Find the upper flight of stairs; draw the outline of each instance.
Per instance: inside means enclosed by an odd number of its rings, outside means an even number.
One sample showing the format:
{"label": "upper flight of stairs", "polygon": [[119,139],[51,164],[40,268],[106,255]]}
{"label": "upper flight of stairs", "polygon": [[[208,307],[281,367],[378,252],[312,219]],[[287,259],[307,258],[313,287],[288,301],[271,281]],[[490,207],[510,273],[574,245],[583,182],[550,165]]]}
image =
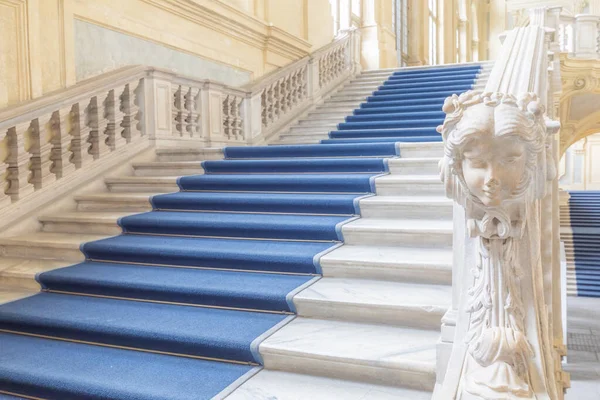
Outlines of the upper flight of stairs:
{"label": "upper flight of stairs", "polygon": [[[419,88],[420,84],[429,82],[430,77],[416,78],[408,85],[399,84],[395,82],[385,82],[395,70],[375,70],[364,72],[346,85],[315,110],[311,112],[296,125],[291,127],[287,132],[283,132],[280,137],[280,144],[315,143],[320,140],[328,138],[329,132],[335,130],[339,123],[345,122],[348,115],[355,113],[354,118],[364,118],[373,113],[396,113],[399,105],[408,112],[412,110],[427,111],[441,113],[441,108],[435,104],[427,101],[427,97],[420,96]],[[364,103],[371,95],[386,83],[385,90],[396,90],[413,91],[414,95],[405,105],[390,103],[394,100],[387,100],[385,105],[378,102]],[[442,71],[436,79],[453,79],[452,87],[457,88],[455,92],[451,90],[447,93],[460,93],[471,87],[472,83],[468,80],[472,78],[469,74],[454,74],[446,67],[447,71]],[[478,76],[478,83],[474,85],[473,89],[482,90],[491,70],[492,63],[481,63],[482,68]],[[381,90],[380,96],[386,94]]]}
{"label": "upper flight of stairs", "polygon": [[564,242],[567,262],[567,295],[596,297],[600,297],[600,191],[569,191],[570,198],[568,206],[561,207],[561,240]]}
{"label": "upper flight of stairs", "polygon": [[[324,140],[320,144],[216,149],[160,149],[153,162],[134,162],[131,175],[106,178],[104,191],[77,195],[72,210],[39,216],[41,231],[0,238],[0,281],[5,289],[0,301],[33,293],[42,283],[41,294],[0,305],[0,374],[0,392],[50,399],[207,399],[217,395],[230,399],[429,399],[435,382],[436,352],[440,322],[451,301],[452,202],[444,197],[437,170],[443,143],[434,128],[444,120],[440,109],[446,95],[463,92],[485,80],[490,66],[470,65],[364,73],[311,115],[315,128],[307,120],[281,137],[282,143]],[[377,85],[383,86],[361,104]]]}

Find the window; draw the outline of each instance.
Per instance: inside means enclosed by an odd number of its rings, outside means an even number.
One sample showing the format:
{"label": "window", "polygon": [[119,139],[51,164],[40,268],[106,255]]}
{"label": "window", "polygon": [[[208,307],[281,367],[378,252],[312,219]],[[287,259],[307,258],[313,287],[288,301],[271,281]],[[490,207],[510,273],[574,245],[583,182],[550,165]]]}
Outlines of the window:
{"label": "window", "polygon": [[437,45],[438,23],[438,18],[437,14],[438,6],[437,0],[428,0],[429,26],[429,60],[431,65],[437,64]]}

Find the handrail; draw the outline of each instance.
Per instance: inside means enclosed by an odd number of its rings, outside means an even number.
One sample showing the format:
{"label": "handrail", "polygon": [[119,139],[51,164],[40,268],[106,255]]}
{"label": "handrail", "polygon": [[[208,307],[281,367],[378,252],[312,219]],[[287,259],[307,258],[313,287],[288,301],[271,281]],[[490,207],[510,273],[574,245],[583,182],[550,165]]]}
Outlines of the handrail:
{"label": "handrail", "polygon": [[183,141],[195,146],[247,145],[265,143],[276,135],[279,130],[292,122],[318,103],[333,90],[360,70],[358,31],[351,31],[314,53],[264,77],[249,85],[239,88],[208,80],[201,80],[180,75],[168,70],[145,66],[128,66],[90,79],[0,111],[0,188],[0,207],[16,202],[106,155],[140,140],[149,140],[158,146],[172,146]]}
{"label": "handrail", "polygon": [[460,398],[479,399],[500,398],[561,400],[568,383],[568,375],[562,371],[561,360],[565,353],[562,331],[560,259],[557,249],[559,230],[555,222],[558,217],[557,180],[557,133],[559,125],[546,110],[553,103],[551,74],[561,73],[552,69],[554,53],[549,50],[554,30],[547,25],[550,20],[547,9],[531,10],[531,25],[509,31],[483,92],[471,91],[448,98],[443,106],[447,118],[439,128],[444,142],[444,155],[440,163],[440,172],[447,196],[455,201],[453,251],[460,256],[455,258],[453,278],[454,303],[444,318],[445,329],[454,329],[453,347],[447,365],[439,366],[438,373],[445,378],[436,385],[433,399],[440,400]]}

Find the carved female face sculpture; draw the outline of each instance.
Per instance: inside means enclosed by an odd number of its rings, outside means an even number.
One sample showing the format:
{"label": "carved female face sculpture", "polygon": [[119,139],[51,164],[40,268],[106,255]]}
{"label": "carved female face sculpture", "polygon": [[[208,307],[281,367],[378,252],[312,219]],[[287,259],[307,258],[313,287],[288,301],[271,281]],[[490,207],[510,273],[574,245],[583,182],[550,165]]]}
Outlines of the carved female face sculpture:
{"label": "carved female face sculpture", "polygon": [[479,199],[484,206],[495,207],[501,206],[502,202],[511,198],[517,191],[526,173],[526,146],[520,138],[515,126],[505,123],[510,114],[519,112],[516,108],[501,105],[497,107],[491,107],[479,104],[465,111],[463,122],[468,124],[459,123],[456,129],[463,130],[464,135],[469,137],[462,147],[462,170],[465,183],[470,193]]}

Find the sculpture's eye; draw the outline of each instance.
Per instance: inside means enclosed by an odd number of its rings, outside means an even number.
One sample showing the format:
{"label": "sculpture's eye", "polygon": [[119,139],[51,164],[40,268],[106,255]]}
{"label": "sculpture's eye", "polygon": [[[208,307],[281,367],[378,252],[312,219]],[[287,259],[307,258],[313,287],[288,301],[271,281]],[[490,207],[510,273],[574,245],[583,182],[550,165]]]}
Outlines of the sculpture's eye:
{"label": "sculpture's eye", "polygon": [[503,159],[502,162],[505,164],[513,164],[519,160],[520,158],[520,156],[511,156]]}
{"label": "sculpture's eye", "polygon": [[472,168],[485,168],[487,164],[486,160],[482,158],[471,158],[473,159],[469,159],[469,163]]}

